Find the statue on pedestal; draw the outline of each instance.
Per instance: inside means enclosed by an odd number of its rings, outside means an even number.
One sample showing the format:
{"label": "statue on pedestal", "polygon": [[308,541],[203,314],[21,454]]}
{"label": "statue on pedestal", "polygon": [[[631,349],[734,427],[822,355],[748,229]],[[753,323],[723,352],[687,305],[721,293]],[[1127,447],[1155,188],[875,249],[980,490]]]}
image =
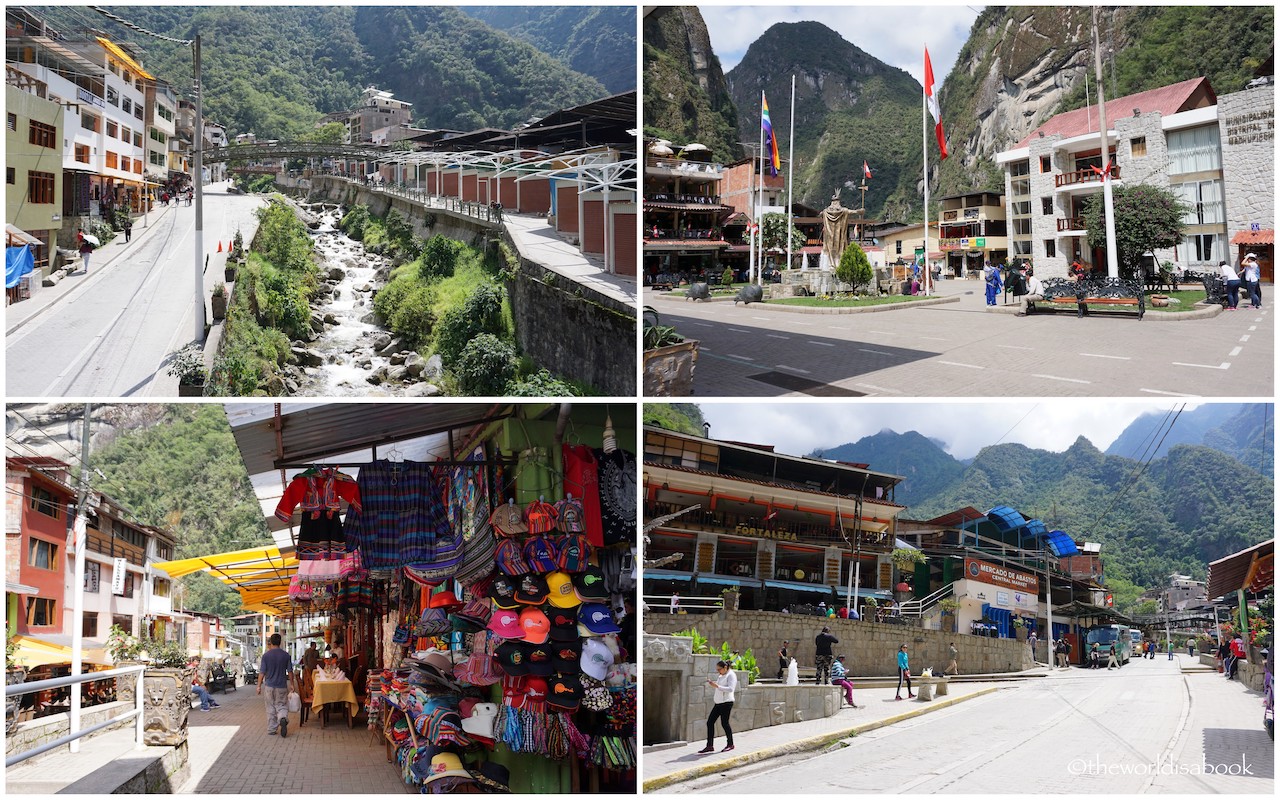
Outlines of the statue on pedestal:
{"label": "statue on pedestal", "polygon": [[822,234],[822,257],[820,265],[822,269],[833,270],[837,267],[848,244],[848,222],[851,211],[842,206],[839,199],[839,189],[833,195],[830,203],[821,213],[823,223]]}

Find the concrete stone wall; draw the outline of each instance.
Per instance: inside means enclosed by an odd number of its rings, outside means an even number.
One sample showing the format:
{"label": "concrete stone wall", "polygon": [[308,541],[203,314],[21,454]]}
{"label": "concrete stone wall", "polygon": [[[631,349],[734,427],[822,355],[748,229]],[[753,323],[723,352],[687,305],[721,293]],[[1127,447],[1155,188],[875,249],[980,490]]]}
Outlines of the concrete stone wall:
{"label": "concrete stone wall", "polygon": [[815,660],[814,638],[825,624],[840,641],[834,650],[846,656],[846,664],[855,676],[896,676],[896,653],[900,644],[907,643],[913,675],[932,665],[938,674],[948,665],[947,644],[954,641],[959,652],[958,665],[961,674],[1013,672],[1034,667],[1027,645],[1014,639],[997,639],[896,625],[756,611],[721,611],[709,615],[683,615],[649,614],[644,617],[645,634],[666,634],[692,627],[708,638],[713,649],[727,641],[736,650],[752,649],[764,675],[770,676],[776,672],[776,652],[784,639],[791,641],[790,653],[802,668],[812,668]]}
{"label": "concrete stone wall", "polygon": [[[714,689],[706,683],[716,675],[715,665],[719,657],[714,655],[692,655],[689,638],[646,635],[643,643],[644,731],[646,745],[674,741],[703,741],[706,735],[706,720],[713,706]],[[834,686],[749,684],[747,672],[737,671],[738,683],[730,724],[735,733],[768,726],[828,717],[838,712],[840,705],[840,688]],[[722,728],[717,724],[715,736],[722,737]]]}
{"label": "concrete stone wall", "polygon": [[[66,735],[70,733],[69,713],[65,712],[19,723],[14,733],[5,737],[6,756],[26,751]],[[117,701],[83,709],[81,713],[81,729],[86,728],[131,710],[132,703]],[[135,720],[129,719],[118,722],[90,735],[90,736],[133,725]],[[23,763],[30,763],[41,758],[43,754]]]}
{"label": "concrete stone wall", "polygon": [[1268,85],[1218,97],[1218,107],[1228,239],[1241,230],[1248,231],[1251,223],[1258,223],[1262,229],[1274,229],[1274,86]]}

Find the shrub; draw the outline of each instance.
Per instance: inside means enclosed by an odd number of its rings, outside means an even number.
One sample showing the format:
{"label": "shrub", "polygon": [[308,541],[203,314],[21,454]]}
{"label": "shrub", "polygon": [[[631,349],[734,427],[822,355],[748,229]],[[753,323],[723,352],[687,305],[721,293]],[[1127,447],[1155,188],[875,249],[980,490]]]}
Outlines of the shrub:
{"label": "shrub", "polygon": [[726,286],[733,284],[734,273],[732,267],[726,267],[721,277],[721,283]]}
{"label": "shrub", "polygon": [[310,310],[305,292],[298,282],[271,264],[263,263],[254,285],[255,299],[257,304],[259,321],[266,325],[279,329],[291,338],[299,338],[306,330],[310,323]]}
{"label": "shrub", "polygon": [[419,261],[419,274],[422,280],[430,281],[453,276],[458,259],[460,247],[457,243],[437,234],[428,239],[423,246]]}
{"label": "shrub", "polygon": [[453,370],[464,393],[475,396],[500,396],[516,373],[516,354],[513,346],[488,333],[483,333],[471,340],[462,351]]}
{"label": "shrub", "polygon": [[874,273],[866,254],[856,242],[852,242],[846,248],[835,271],[837,279],[845,283],[851,284],[856,292],[859,287],[869,284],[873,279]]}
{"label": "shrub", "polygon": [[417,349],[428,341],[436,321],[435,312],[431,309],[435,301],[434,293],[430,287],[422,284],[411,284],[389,316],[385,317],[393,332],[405,338],[411,347]]}
{"label": "shrub", "polygon": [[395,208],[388,210],[383,222],[389,239],[399,247],[402,247],[409,244],[413,238],[413,227]]}
{"label": "shrub", "polygon": [[544,368],[531,375],[513,380],[506,388],[504,395],[518,397],[548,397],[552,396],[563,397],[581,396],[581,392],[574,386],[557,378]]}
{"label": "shrub", "polygon": [[177,668],[185,667],[189,659],[189,653],[185,642],[148,639],[145,643],[145,648],[151,659],[151,664],[156,667]]}
{"label": "shrub", "polygon": [[260,222],[253,249],[282,271],[314,272],[314,265],[311,259],[312,246],[306,228],[289,207],[278,201],[274,201],[257,211]]}
{"label": "shrub", "polygon": [[461,306],[450,309],[441,320],[435,343],[435,350],[449,366],[456,362],[469,342],[480,334],[491,334],[497,337],[503,332],[502,310],[503,288],[491,283],[482,283],[474,288]]}
{"label": "shrub", "polygon": [[365,205],[356,205],[345,214],[340,221],[338,226],[341,231],[349,237],[360,242],[364,239],[365,230],[370,220],[369,208]]}

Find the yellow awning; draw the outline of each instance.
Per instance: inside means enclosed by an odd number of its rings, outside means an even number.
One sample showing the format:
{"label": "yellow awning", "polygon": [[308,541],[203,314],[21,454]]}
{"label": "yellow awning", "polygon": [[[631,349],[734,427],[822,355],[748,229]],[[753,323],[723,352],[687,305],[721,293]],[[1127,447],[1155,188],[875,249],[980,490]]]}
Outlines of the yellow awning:
{"label": "yellow awning", "polygon": [[154,80],[154,76],[142,68],[135,60],[116,44],[102,37],[95,37],[98,42],[109,52],[144,78]]}
{"label": "yellow awning", "polygon": [[281,614],[289,612],[288,586],[298,567],[298,559],[292,555],[282,555],[277,545],[268,545],[243,550],[157,563],[155,567],[164,571],[172,578],[180,578],[196,572],[205,571],[225,584],[234,588],[240,593],[245,611]]}
{"label": "yellow awning", "polygon": [[218,577],[223,568],[237,570],[251,568],[258,570],[287,567],[297,568],[297,559],[292,556],[282,556],[278,547],[274,545],[266,545],[261,547],[152,564],[155,568],[162,569],[172,578],[179,578],[198,571],[208,570]]}
{"label": "yellow awning", "polygon": [[[19,665],[29,669],[40,665],[70,663],[72,650],[67,646],[24,635],[18,635],[14,637],[17,647],[13,660]],[[106,665],[110,663],[103,648],[86,647],[81,654],[85,665],[94,664]]]}

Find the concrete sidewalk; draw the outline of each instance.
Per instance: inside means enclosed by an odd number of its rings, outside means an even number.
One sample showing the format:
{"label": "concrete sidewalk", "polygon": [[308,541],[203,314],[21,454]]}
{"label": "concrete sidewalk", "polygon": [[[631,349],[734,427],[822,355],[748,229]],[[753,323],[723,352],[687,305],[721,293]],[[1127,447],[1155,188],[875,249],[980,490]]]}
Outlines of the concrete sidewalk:
{"label": "concrete sidewalk", "polygon": [[503,225],[512,238],[520,255],[543,266],[552,271],[605,296],[635,308],[637,304],[637,282],[635,278],[619,276],[606,271],[602,259],[586,255],[581,250],[564,239],[548,224],[545,218],[537,215],[508,213],[503,216]]}
{"label": "concrete sidewalk", "polygon": [[854,690],[854,700],[861,708],[844,707],[832,717],[761,728],[734,734],[735,750],[730,753],[718,752],[724,745],[723,733],[717,725],[716,753],[697,755],[706,742],[678,743],[645,748],[642,761],[643,791],[652,791],[707,775],[789,754],[823,749],[833,742],[951,706],[1017,684],[1013,682],[952,683],[948,695],[929,702],[909,700],[895,701],[894,687]]}

